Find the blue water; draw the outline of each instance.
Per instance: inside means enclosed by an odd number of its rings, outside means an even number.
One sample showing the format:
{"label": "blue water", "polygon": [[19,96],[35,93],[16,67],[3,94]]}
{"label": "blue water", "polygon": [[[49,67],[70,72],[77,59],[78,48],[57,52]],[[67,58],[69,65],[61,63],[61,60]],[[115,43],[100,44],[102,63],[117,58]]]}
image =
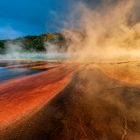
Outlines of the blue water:
{"label": "blue water", "polygon": [[0,82],[1,82],[11,79],[16,78],[22,76],[34,74],[40,72],[40,70],[32,70],[21,68],[12,68],[12,69],[0,67]]}
{"label": "blue water", "polygon": [[52,52],[54,53],[16,53],[10,54],[0,55],[0,59],[25,59],[40,60],[64,60],[68,58],[69,56],[65,53],[58,53]]}

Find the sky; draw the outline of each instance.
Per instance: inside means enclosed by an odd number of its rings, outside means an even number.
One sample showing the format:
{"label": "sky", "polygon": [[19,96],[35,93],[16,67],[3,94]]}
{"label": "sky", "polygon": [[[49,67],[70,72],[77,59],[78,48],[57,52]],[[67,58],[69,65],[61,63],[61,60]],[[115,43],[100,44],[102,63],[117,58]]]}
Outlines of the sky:
{"label": "sky", "polygon": [[73,11],[73,5],[74,7],[77,3],[77,2],[81,1],[85,3],[90,7],[93,7],[97,5],[102,0],[1,0],[0,5],[0,39],[12,39],[23,36],[32,35],[37,35],[50,32],[61,32],[61,31],[64,27],[65,23],[68,23],[70,19],[70,16]]}
{"label": "sky", "polygon": [[72,4],[72,0],[4,0],[0,2],[0,39],[11,39],[16,38],[20,36],[33,35],[38,35],[43,33],[52,32],[60,32],[64,25],[64,21],[68,20]]}
{"label": "sky", "polygon": [[[0,39],[11,39],[16,38],[21,36],[32,35],[37,35],[50,32],[61,32],[61,31],[64,27],[65,23],[68,23],[70,20],[70,16],[73,11],[73,6],[77,5],[77,2],[81,1],[85,3],[89,8],[93,8],[95,7],[103,1],[104,2],[108,4],[107,1],[112,2],[119,1],[121,0],[1,0],[0,3]],[[137,14],[135,19],[140,19],[140,18],[139,14]],[[139,5],[137,9],[136,7],[134,10],[139,9],[139,7]],[[134,12],[136,13],[140,13],[139,12],[139,10],[137,10],[138,12]]]}

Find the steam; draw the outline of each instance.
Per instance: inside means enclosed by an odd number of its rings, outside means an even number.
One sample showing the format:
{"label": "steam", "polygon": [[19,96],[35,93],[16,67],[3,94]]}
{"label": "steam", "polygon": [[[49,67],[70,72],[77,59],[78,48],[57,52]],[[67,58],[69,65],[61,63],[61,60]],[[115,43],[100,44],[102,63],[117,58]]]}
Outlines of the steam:
{"label": "steam", "polygon": [[[140,5],[140,2],[137,0],[127,0],[119,1],[114,4],[107,2],[103,0],[101,4],[95,8],[93,9],[89,7],[85,4],[80,2],[80,3],[76,5],[73,16],[72,21],[69,28],[63,31],[65,36],[68,41],[69,49],[69,53],[76,53],[76,60],[78,55],[78,60],[99,59],[103,59],[107,58],[111,59],[120,57],[120,56],[124,58],[125,56],[128,57],[126,58],[135,56],[138,57],[140,52],[140,23],[138,18],[138,14],[139,10],[137,5]],[[75,28],[79,30],[75,32]]]}
{"label": "steam", "polygon": [[26,40],[21,41],[21,40],[19,41],[15,40],[17,41],[10,40],[12,41],[6,41],[4,45],[5,45],[6,50],[5,54],[1,55],[0,54],[0,59],[9,59],[7,60],[16,59],[20,60],[23,59],[28,60],[33,59],[37,60],[40,59],[38,60],[58,59],[56,60],[61,59],[59,60],[66,58],[67,56],[65,52],[63,50],[61,53],[59,46],[55,44],[52,42],[44,42],[44,46],[46,49],[46,53],[45,51],[43,52],[37,52],[33,50],[28,52],[24,50],[25,47],[24,42],[26,42]]}
{"label": "steam", "polygon": [[[69,54],[74,54],[74,60],[82,61],[83,62],[100,60],[104,62],[109,62],[107,61],[112,59],[113,63],[92,63],[94,64],[89,63],[83,64],[78,75],[80,78],[76,84],[77,91],[84,94],[85,105],[93,104],[89,111],[93,113],[93,117],[96,121],[91,126],[95,125],[94,131],[97,125],[97,129],[104,132],[113,132],[115,135],[111,138],[109,138],[108,133],[100,139],[120,139],[120,140],[127,139],[131,139],[138,140],[140,135],[139,134],[140,123],[139,114],[140,114],[139,109],[140,107],[137,94],[140,89],[136,85],[140,83],[139,70],[139,63],[116,63],[113,61],[119,61],[121,60],[126,61],[139,58],[140,50],[140,24],[138,16],[139,11],[138,6],[140,3],[138,0],[120,0],[114,3],[109,0],[103,0],[100,5],[93,9],[84,3],[80,3],[76,5],[73,16],[72,21],[69,25],[69,28],[64,29],[64,34],[67,40],[69,50],[68,51]],[[107,118],[112,118],[111,124],[105,122]],[[110,110],[114,110],[115,114]],[[83,117],[87,118],[87,114]],[[114,136],[122,136],[119,138]],[[130,124],[134,121],[133,125]],[[83,86],[81,83],[83,80]]]}
{"label": "steam", "polygon": [[8,40],[5,44],[6,50],[6,57],[8,58],[12,58],[19,59],[20,58],[20,54],[23,52],[22,48],[23,44],[21,42],[13,43],[9,41]]}

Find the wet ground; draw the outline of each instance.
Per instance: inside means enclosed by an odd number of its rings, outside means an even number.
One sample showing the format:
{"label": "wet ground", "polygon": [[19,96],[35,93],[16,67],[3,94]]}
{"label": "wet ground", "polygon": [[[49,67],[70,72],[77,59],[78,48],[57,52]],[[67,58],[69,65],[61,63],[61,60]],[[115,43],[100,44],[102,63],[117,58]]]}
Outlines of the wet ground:
{"label": "wet ground", "polygon": [[[88,64],[84,64],[76,67],[73,76],[71,75],[72,80],[65,85],[59,93],[60,94],[55,94],[51,100],[43,105],[41,108],[32,115],[24,119],[20,119],[19,123],[11,125],[0,135],[2,140],[139,140],[140,138],[140,87],[138,83],[138,78],[136,83],[129,80],[129,77],[126,81],[126,75],[119,75],[117,72],[120,67],[120,63],[116,68],[116,63],[114,69],[106,65]],[[60,75],[65,73],[66,80],[68,75],[69,71],[74,70],[70,68],[68,63],[62,68],[56,69],[52,72],[48,73],[50,77],[55,77],[60,76],[58,79],[63,79]],[[134,71],[129,70],[130,76],[128,75],[127,76],[132,78],[134,82],[136,75],[139,70],[138,67],[134,74]],[[47,83],[47,80],[40,80],[39,84],[43,83]],[[39,76],[38,80],[44,78],[44,74]],[[110,68],[112,73],[108,73]],[[134,65],[129,64],[130,67]],[[65,80],[63,84],[67,82],[66,81]],[[32,87],[32,90],[36,87]],[[43,92],[47,94],[47,91]],[[34,91],[32,95],[34,95]]]}
{"label": "wet ground", "polygon": [[16,68],[12,69],[6,68],[0,68],[0,82],[3,82],[10,79],[17,78],[17,77],[29,75],[34,74],[40,72],[39,70],[30,70],[23,68]]}
{"label": "wet ground", "polygon": [[54,66],[54,67],[57,65],[52,63],[52,64],[45,61],[34,61],[14,60],[13,61],[7,60],[0,60],[0,82],[5,82],[3,81],[9,80],[11,79],[20,77],[29,75],[41,72],[45,70],[47,70],[52,67]]}

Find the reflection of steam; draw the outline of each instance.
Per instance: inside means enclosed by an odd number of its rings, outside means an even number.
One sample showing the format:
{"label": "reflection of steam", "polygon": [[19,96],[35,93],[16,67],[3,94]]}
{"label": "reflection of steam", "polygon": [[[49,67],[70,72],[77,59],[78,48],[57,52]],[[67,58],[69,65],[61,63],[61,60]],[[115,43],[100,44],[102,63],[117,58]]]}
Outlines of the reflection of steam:
{"label": "reflection of steam", "polygon": [[135,19],[136,17],[136,13],[134,14],[136,5],[138,5],[140,1],[136,0],[128,0],[126,1],[120,1],[116,4],[106,5],[106,1],[103,1],[103,2],[100,6],[93,10],[82,3],[79,4],[75,11],[76,19],[78,14],[80,17],[79,21],[77,23],[77,19],[73,21],[72,27],[76,26],[76,28],[78,27],[84,36],[85,37],[81,38],[81,34],[79,37],[79,32],[71,31],[72,30],[67,30],[66,35],[65,33],[67,39],[70,40],[69,46],[70,50],[68,51],[72,52],[76,52],[79,56],[78,58],[83,59],[92,57],[101,58],[115,57],[122,56],[126,55],[129,56],[137,54],[140,52],[139,43],[140,45],[140,22]]}

